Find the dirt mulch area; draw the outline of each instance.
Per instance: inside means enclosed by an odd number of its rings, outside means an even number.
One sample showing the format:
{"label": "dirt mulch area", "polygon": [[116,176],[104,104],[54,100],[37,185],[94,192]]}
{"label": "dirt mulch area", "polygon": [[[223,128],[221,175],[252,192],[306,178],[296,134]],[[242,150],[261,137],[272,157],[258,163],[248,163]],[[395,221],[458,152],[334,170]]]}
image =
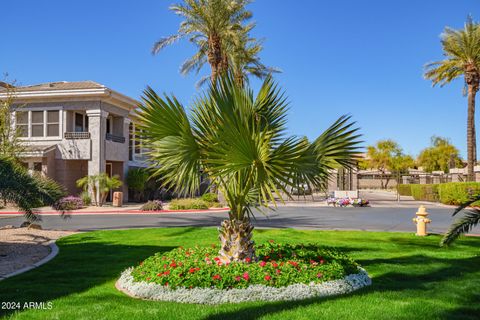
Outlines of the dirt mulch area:
{"label": "dirt mulch area", "polygon": [[0,229],[0,278],[15,271],[31,265],[41,260],[50,254],[51,250],[49,246],[54,240],[75,233],[68,231],[63,231],[41,230],[25,228],[14,228],[10,229]]}

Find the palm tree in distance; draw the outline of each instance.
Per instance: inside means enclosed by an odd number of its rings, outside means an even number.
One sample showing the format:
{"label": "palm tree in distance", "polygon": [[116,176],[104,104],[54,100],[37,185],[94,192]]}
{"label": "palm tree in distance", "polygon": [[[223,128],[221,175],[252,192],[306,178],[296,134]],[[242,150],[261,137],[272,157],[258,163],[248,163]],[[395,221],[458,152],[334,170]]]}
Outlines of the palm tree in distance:
{"label": "palm tree in distance", "polygon": [[221,77],[216,84],[211,84],[208,91],[196,99],[188,115],[184,107],[172,96],[159,97],[150,87],[145,92],[138,113],[144,132],[144,144],[149,148],[155,176],[161,177],[166,187],[175,189],[179,194],[193,195],[200,185],[200,172],[204,172],[223,194],[230,209],[229,219],[222,222],[220,230],[221,247],[219,255],[223,262],[244,261],[248,258],[255,259],[255,250],[252,238],[253,226],[251,222],[255,208],[269,208],[270,204],[276,205],[276,198],[282,200],[282,192],[291,198],[289,190],[306,184],[312,187],[325,188],[332,168],[339,166],[350,167],[354,163],[360,136],[349,117],[342,117],[311,143],[305,137],[286,136],[286,120],[287,104],[284,95],[270,77],[265,80],[256,97],[246,85],[242,87],[236,84],[233,76]]}
{"label": "palm tree in distance", "polygon": [[443,48],[445,59],[441,61],[430,63],[426,65],[425,78],[431,80],[434,86],[439,83],[442,86],[457,78],[464,77],[466,92],[468,96],[467,143],[467,153],[468,181],[474,181],[474,166],[476,162],[476,144],[475,119],[475,102],[476,94],[479,89],[480,81],[480,28],[479,24],[473,21],[469,16],[463,30],[458,30],[452,29],[447,27],[441,37],[441,41]]}

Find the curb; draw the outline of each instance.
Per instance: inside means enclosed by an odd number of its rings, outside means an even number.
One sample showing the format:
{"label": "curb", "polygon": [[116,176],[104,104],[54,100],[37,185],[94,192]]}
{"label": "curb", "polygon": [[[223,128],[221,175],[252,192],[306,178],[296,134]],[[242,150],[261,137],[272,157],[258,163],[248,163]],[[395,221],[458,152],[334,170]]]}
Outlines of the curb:
{"label": "curb", "polygon": [[37,262],[6,275],[0,276],[0,281],[26,272],[36,268],[50,261],[51,260],[58,254],[59,250],[58,246],[56,245],[55,241],[49,244],[49,245],[51,252],[44,258]]}
{"label": "curb", "polygon": [[[230,210],[229,208],[217,208],[219,209],[196,210],[197,209],[183,210],[165,210],[153,211],[131,210],[126,210],[116,211],[112,210],[106,211],[67,211],[63,214],[68,215],[85,215],[100,214],[105,215],[140,214],[159,214],[166,213],[164,214],[175,213],[211,213],[222,212]],[[24,213],[16,211],[0,211],[0,215],[10,215],[15,216],[20,215],[24,215]],[[35,214],[42,215],[58,215],[62,212],[53,211],[40,211]]]}

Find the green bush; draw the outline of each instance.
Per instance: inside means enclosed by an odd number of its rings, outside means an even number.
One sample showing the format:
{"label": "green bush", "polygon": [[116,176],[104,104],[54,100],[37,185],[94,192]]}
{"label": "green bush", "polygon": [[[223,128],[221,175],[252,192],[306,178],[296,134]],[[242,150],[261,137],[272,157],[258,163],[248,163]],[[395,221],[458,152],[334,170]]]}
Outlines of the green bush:
{"label": "green bush", "polygon": [[412,196],[411,185],[412,184],[401,184],[397,186],[398,190],[398,193],[403,196]]}
{"label": "green bush", "polygon": [[411,187],[411,194],[415,200],[422,201],[430,201],[435,202],[439,200],[438,189],[439,184],[412,184]]}
{"label": "green bush", "polygon": [[209,208],[209,204],[205,201],[201,199],[198,199],[186,198],[184,199],[175,199],[170,202],[169,209],[172,210],[180,210],[199,209],[207,209]]}
{"label": "green bush", "polygon": [[92,201],[91,197],[88,191],[83,191],[82,193],[81,191],[80,197],[82,200],[85,206],[90,206]]}
{"label": "green bush", "polygon": [[[474,182],[452,182],[452,183],[439,184],[439,198],[441,203],[452,205],[459,205],[464,203],[468,201],[473,198],[480,196],[480,183]],[[473,204],[477,206],[480,205],[480,201]]]}
{"label": "green bush", "polygon": [[141,208],[142,211],[159,211],[163,209],[163,203],[159,200],[152,200],[154,201],[149,201],[144,204]]}
{"label": "green bush", "polygon": [[209,203],[216,202],[218,202],[218,195],[215,193],[206,193],[201,196],[201,198],[202,200]]}

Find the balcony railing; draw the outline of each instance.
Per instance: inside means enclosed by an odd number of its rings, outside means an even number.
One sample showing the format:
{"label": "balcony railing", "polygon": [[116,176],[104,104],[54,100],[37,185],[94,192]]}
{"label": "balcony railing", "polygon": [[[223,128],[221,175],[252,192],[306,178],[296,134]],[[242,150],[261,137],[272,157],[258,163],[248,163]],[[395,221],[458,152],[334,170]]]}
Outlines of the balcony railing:
{"label": "balcony railing", "polygon": [[107,133],[106,136],[106,140],[108,140],[119,143],[125,143],[126,140],[125,137],[121,136],[117,136],[112,134]]}
{"label": "balcony railing", "polygon": [[90,132],[64,132],[64,138],[67,139],[90,139]]}

